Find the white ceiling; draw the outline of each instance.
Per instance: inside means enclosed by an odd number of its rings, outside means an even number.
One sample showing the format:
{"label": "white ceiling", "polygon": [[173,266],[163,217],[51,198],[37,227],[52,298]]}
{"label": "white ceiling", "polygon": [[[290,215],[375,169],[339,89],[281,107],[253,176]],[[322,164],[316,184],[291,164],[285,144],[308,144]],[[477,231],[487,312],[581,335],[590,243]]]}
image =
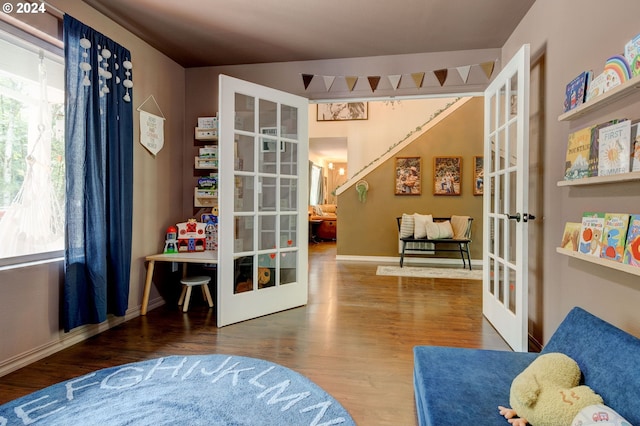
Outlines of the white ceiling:
{"label": "white ceiling", "polygon": [[185,67],[209,66],[314,60],[500,48],[536,0],[261,0],[83,0]]}

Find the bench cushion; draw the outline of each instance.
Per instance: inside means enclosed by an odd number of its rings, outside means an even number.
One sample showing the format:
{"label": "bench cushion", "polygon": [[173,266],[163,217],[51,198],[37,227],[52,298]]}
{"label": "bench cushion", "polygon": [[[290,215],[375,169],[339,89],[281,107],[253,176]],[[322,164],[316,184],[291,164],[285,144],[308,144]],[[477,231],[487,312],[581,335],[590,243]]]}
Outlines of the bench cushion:
{"label": "bench cushion", "polygon": [[499,414],[498,405],[508,406],[511,381],[539,355],[535,353],[518,353],[503,351],[482,350],[431,346],[415,346],[414,351],[414,382],[416,407],[420,426],[439,426],[451,424],[468,425],[496,425],[507,424],[506,420]]}

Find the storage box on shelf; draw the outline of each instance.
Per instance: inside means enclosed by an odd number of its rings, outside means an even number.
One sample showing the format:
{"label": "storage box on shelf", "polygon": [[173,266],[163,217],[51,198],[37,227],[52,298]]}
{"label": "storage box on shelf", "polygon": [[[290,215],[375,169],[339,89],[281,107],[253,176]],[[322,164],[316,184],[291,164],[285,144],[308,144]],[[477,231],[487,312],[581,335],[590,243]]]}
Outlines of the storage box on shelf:
{"label": "storage box on shelf", "polygon": [[[586,116],[592,114],[597,118],[597,112],[606,106],[613,104],[631,95],[640,93],[640,76],[636,76],[631,79],[595,98],[557,117],[559,121],[572,121]],[[596,176],[572,180],[565,180],[557,182],[557,187],[599,185],[626,182],[640,181],[640,172],[630,172],[613,175],[601,176]],[[585,255],[581,253],[559,247],[555,250],[560,254],[631,274],[640,276],[640,268],[630,265],[592,256]]]}

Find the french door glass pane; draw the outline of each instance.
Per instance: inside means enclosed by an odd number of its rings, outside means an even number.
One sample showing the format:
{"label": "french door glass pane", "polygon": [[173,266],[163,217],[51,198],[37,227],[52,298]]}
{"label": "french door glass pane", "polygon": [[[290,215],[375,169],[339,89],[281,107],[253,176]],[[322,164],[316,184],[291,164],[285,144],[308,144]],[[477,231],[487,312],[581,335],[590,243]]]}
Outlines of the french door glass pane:
{"label": "french door glass pane", "polygon": [[254,180],[253,176],[235,176],[235,193],[234,210],[237,212],[252,212],[254,209]]}
{"label": "french door glass pane", "polygon": [[260,184],[259,197],[259,202],[258,211],[276,211],[276,183],[277,181],[275,177],[262,177],[262,175],[259,179]]}
{"label": "french door glass pane", "polygon": [[251,136],[236,134],[235,137],[236,142],[235,145],[235,162],[234,169],[237,171],[241,171],[252,172],[254,169],[254,151],[255,138]]}
{"label": "french door glass pane", "polygon": [[235,129],[249,132],[254,132],[255,124],[255,101],[254,97],[249,96],[237,93],[235,95],[235,118],[234,127]]}
{"label": "french door glass pane", "polygon": [[273,249],[276,248],[276,215],[269,215],[267,216],[260,216],[258,221],[259,225],[259,245],[258,249],[261,250]]}
{"label": "french door glass pane", "polygon": [[297,196],[297,179],[287,178],[280,178],[281,183],[280,186],[280,207],[281,211],[296,211],[298,207]]}
{"label": "french door glass pane", "polygon": [[238,253],[252,251],[254,250],[254,239],[253,235],[254,225],[254,216],[241,216],[235,218],[235,228],[234,233],[235,237],[234,246],[234,253]]}

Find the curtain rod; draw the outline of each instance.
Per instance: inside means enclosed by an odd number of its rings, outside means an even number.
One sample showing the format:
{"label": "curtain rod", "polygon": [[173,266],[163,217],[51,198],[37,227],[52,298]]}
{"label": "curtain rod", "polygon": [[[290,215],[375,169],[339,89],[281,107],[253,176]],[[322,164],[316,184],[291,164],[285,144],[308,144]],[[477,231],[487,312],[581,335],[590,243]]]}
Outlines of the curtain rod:
{"label": "curtain rod", "polygon": [[[50,13],[58,18],[62,19],[62,18],[65,14],[65,12],[54,6],[48,2],[46,1],[39,1],[42,3],[46,6],[46,10]],[[57,13],[55,14],[51,13],[50,9],[55,12]]]}

